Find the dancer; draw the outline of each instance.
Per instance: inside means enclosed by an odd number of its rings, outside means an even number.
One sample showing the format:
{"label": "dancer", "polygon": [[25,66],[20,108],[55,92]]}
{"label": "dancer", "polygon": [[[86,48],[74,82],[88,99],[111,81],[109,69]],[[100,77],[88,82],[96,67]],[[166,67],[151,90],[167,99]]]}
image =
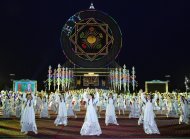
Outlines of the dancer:
{"label": "dancer", "polygon": [[99,101],[100,101],[99,98],[100,100],[99,91],[97,88],[95,89],[96,99],[95,98],[93,103],[95,103],[93,105],[96,111],[98,118],[101,118],[100,113],[100,107],[98,107]]}
{"label": "dancer", "polygon": [[184,96],[180,96],[180,104],[181,102],[180,111],[181,114],[179,120],[179,124],[183,123],[188,124],[189,124],[189,119],[188,115],[189,117],[188,103],[187,98],[186,100]]}
{"label": "dancer", "polygon": [[55,94],[53,94],[52,91],[49,97],[49,106],[50,110],[51,110],[55,113],[57,114],[57,103],[55,98]]}
{"label": "dancer", "polygon": [[67,116],[70,117],[71,116],[72,118],[72,116],[76,118],[77,118],[77,116],[73,109],[73,105],[72,101],[73,99],[71,95],[69,94],[68,93],[67,99],[66,103],[67,101]]}
{"label": "dancer", "polygon": [[118,100],[118,111],[120,116],[120,112],[121,110],[124,116],[125,113],[125,102],[122,95],[120,93]]}
{"label": "dancer", "polygon": [[130,103],[131,103],[131,104],[129,116],[129,118],[139,118],[140,114],[140,111],[138,101],[136,97],[132,98],[132,99]]}
{"label": "dancer", "polygon": [[81,98],[80,98],[79,94],[75,94],[73,97],[73,103],[74,101],[73,109],[75,113],[80,111],[80,102]]}
{"label": "dancer", "polygon": [[57,103],[59,104],[58,109],[58,114],[56,120],[55,119],[54,124],[56,124],[56,126],[61,125],[67,126],[67,121],[68,123],[67,118],[67,110],[64,96],[63,95],[59,95],[59,99],[56,101],[60,101]]}
{"label": "dancer", "polygon": [[94,105],[94,102],[97,102],[96,99],[95,99],[93,94],[91,94],[87,96],[86,91],[83,95],[83,98],[87,105],[87,107],[85,119],[81,129],[80,132],[81,135],[95,135],[99,136],[101,133],[102,135],[102,133],[98,120],[97,114],[95,109],[93,105]]}
{"label": "dancer", "polygon": [[15,107],[16,111],[16,117],[19,118],[21,117],[22,104],[22,100],[18,97],[16,101],[16,109]]}
{"label": "dancer", "polygon": [[145,104],[144,112],[143,127],[146,134],[160,134],[159,129],[158,131],[157,125],[154,118],[153,105],[154,103],[157,99],[157,95],[156,93],[154,99],[151,98],[151,95],[148,95],[146,99],[145,97],[144,94],[141,89],[141,98],[142,100]]}
{"label": "dancer", "polygon": [[35,112],[36,114],[40,113],[42,104],[42,101],[41,96],[36,94],[38,96],[33,96],[36,97],[35,102]]}
{"label": "dancer", "polygon": [[37,133],[37,128],[35,118],[34,103],[34,94],[32,93],[28,93],[27,96],[24,92],[23,97],[24,101],[25,99],[25,106],[21,119],[21,132],[25,132],[23,133],[26,134],[29,132],[27,131],[33,131],[36,135]]}
{"label": "dancer", "polygon": [[5,98],[3,104],[3,117],[6,118],[10,118],[11,114],[11,105],[10,107],[11,103],[10,105],[10,99],[9,101],[8,96],[5,96]]}
{"label": "dancer", "polygon": [[108,99],[108,101],[106,109],[105,118],[105,122],[106,126],[109,126],[107,125],[111,123],[112,124],[119,125],[116,118],[115,110],[113,97],[112,93],[110,93]]}
{"label": "dancer", "polygon": [[141,102],[140,109],[140,116],[138,121],[138,125],[143,124],[144,115],[145,103],[143,102]]}
{"label": "dancer", "polygon": [[40,118],[50,118],[50,116],[48,112],[48,101],[47,96],[44,96],[42,99],[42,103],[41,107]]}

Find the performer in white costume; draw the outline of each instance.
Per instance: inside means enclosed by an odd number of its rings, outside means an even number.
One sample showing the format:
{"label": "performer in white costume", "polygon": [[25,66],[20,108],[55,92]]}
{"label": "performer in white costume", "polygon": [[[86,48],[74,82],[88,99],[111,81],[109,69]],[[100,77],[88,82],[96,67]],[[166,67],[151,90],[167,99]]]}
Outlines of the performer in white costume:
{"label": "performer in white costume", "polygon": [[95,105],[93,104],[97,102],[97,101],[93,96],[93,94],[91,94],[87,96],[86,91],[83,95],[83,99],[86,103],[87,107],[85,119],[81,129],[80,132],[81,135],[95,135],[99,136],[101,133],[102,135],[102,133],[98,120],[97,113],[93,105]]}
{"label": "performer in white costume", "polygon": [[154,118],[155,115],[153,111],[153,105],[154,103],[157,99],[157,95],[156,93],[154,98],[153,100],[149,94],[146,99],[143,92],[141,92],[141,98],[144,103],[145,103],[144,114],[143,127],[146,134],[160,134],[159,129],[158,131],[157,125]]}
{"label": "performer in white costume", "polygon": [[115,110],[113,96],[110,92],[108,99],[106,110],[105,117],[105,124],[107,125],[111,123],[112,124],[119,125],[116,118]]}
{"label": "performer in white costume", "polygon": [[139,118],[140,114],[140,110],[138,101],[136,96],[134,97],[133,97],[131,101],[130,100],[131,105],[130,109],[129,118]]}
{"label": "performer in white costume", "polygon": [[50,118],[50,116],[48,110],[48,101],[47,96],[44,96],[42,100],[41,110],[40,114],[40,118],[43,118],[41,117],[46,118]]}
{"label": "performer in white costume", "polygon": [[118,108],[119,116],[121,112],[120,112],[121,110],[124,116],[125,112],[125,102],[122,95],[120,94],[117,100],[118,102]]}
{"label": "performer in white costume", "polygon": [[18,97],[16,101],[15,112],[16,110],[16,117],[19,118],[21,117],[22,104],[22,100]]}
{"label": "performer in white costume", "polygon": [[68,117],[72,116],[70,117],[75,116],[73,117],[77,118],[77,116],[73,109],[73,105],[72,100],[73,100],[72,96],[68,91],[66,94],[67,101],[66,99],[67,109],[67,115]]}
{"label": "performer in white costume", "polygon": [[5,98],[3,102],[3,117],[6,118],[10,118],[11,114],[11,104],[9,103],[11,103],[9,99],[8,100],[8,96],[5,96]]}
{"label": "performer in white costume", "polygon": [[24,92],[23,97],[24,101],[25,99],[25,107],[23,113],[21,117],[21,132],[25,132],[23,133],[26,134],[29,132],[27,131],[33,131],[36,135],[37,133],[37,128],[35,118],[34,103],[34,95],[33,93],[29,94],[28,93],[26,97],[26,95]]}
{"label": "performer in white costume", "polygon": [[79,94],[75,94],[73,98],[74,103],[73,108],[74,112],[77,112],[75,111],[79,112],[80,110],[80,103],[81,99]]}
{"label": "performer in white costume", "polygon": [[140,116],[138,121],[138,125],[143,124],[144,114],[145,103],[141,103],[140,110]]}
{"label": "performer in white costume", "polygon": [[51,92],[50,96],[49,97],[49,105],[50,111],[51,109],[54,113],[58,114],[57,113],[58,109],[57,111],[58,107],[57,109],[58,106],[56,101],[55,94]]}
{"label": "performer in white costume", "polygon": [[55,126],[62,125],[66,126],[68,121],[67,120],[67,110],[64,96],[62,95],[60,95],[59,99],[56,100],[59,101],[58,105],[59,103],[58,110],[58,114],[56,119],[54,123],[55,124],[57,125]]}
{"label": "performer in white costume", "polygon": [[181,102],[180,106],[181,104],[180,109],[180,115],[181,113],[179,120],[179,124],[183,123],[188,124],[189,124],[189,114],[188,103],[187,98],[186,100],[184,96],[180,96],[180,102]]}

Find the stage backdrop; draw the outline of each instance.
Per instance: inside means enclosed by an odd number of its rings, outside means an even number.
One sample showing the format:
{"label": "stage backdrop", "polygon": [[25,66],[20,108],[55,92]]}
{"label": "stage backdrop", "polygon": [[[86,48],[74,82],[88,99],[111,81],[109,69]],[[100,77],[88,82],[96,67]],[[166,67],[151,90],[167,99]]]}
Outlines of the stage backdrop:
{"label": "stage backdrop", "polygon": [[161,93],[168,92],[168,81],[153,80],[151,81],[146,81],[145,84],[145,91],[149,93],[152,92],[153,94],[156,90],[160,92]]}
{"label": "stage backdrop", "polygon": [[37,81],[33,80],[14,80],[13,83],[13,89],[16,93],[18,91],[21,92],[32,92],[37,91]]}

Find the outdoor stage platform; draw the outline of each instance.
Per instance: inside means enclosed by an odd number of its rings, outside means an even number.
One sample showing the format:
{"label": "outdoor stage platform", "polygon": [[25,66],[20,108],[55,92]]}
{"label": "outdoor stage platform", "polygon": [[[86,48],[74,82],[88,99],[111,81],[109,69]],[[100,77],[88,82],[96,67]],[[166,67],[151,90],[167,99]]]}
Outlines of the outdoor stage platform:
{"label": "outdoor stage platform", "polygon": [[109,89],[110,84],[109,81],[110,68],[75,68],[74,70],[73,68],[74,76],[74,87],[75,85],[77,89],[82,88],[88,88],[86,87],[95,88],[100,88]]}
{"label": "outdoor stage platform", "polygon": [[[20,126],[19,119],[13,117],[6,119],[2,118],[2,115],[0,115],[0,138],[4,139],[11,138],[25,138],[30,139],[34,138],[35,139],[40,138],[47,139],[45,138],[58,139],[81,139],[79,138],[93,139],[97,138],[98,139],[107,139],[107,138],[111,139],[138,138],[189,138],[190,136],[190,125],[184,125],[186,124],[179,125],[178,123],[178,119],[176,118],[167,118],[163,115],[157,114],[156,121],[161,134],[159,135],[149,135],[145,134],[143,129],[143,125],[138,126],[137,123],[138,119],[129,119],[128,116],[129,114],[119,116],[117,113],[119,126],[113,125],[106,126],[104,116],[105,112],[103,111],[101,114],[101,118],[99,120],[102,131],[102,134],[99,136],[81,136],[80,134],[80,130],[82,126],[84,119],[85,114],[85,110],[81,110],[83,111],[77,113],[78,117],[79,118],[69,118],[68,120],[68,124],[65,128],[65,126],[56,126],[54,125],[54,121],[56,117],[56,115],[51,113],[51,118],[47,119],[40,119],[38,114],[36,117],[36,122],[38,130],[38,134],[36,136],[33,132],[29,132],[28,135],[25,135],[20,132]],[[2,110],[0,110],[0,114],[2,114]]]}

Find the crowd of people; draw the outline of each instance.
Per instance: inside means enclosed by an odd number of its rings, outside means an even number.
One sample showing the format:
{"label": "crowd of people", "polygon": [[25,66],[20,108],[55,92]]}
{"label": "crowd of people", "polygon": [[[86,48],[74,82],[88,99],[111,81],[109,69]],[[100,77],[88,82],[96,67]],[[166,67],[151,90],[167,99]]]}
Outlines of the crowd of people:
{"label": "crowd of people", "polygon": [[38,113],[41,118],[50,118],[50,111],[56,114],[56,118],[54,122],[55,126],[61,125],[68,126],[68,117],[72,117],[77,118],[77,112],[84,108],[86,109],[86,113],[83,124],[81,128],[80,135],[98,135],[102,134],[101,128],[98,119],[101,118],[100,113],[105,111],[105,125],[114,124],[119,126],[117,119],[118,115],[123,115],[127,118],[138,118],[138,125],[143,124],[143,129],[146,134],[160,134],[160,133],[155,120],[156,114],[161,114],[167,117],[174,117],[179,119],[179,124],[189,124],[190,98],[190,94],[186,93],[178,93],[174,92],[170,93],[162,93],[158,92],[150,93],[142,92],[144,91],[140,89],[138,93],[117,94],[114,90],[92,89],[86,88],[88,89],[75,90],[71,90],[63,92],[56,91],[49,93],[43,91],[39,92],[24,92],[0,91],[0,106],[2,109],[4,119],[13,116],[20,118],[21,131],[26,135],[29,131],[33,131],[36,135],[38,132],[35,118]]}

